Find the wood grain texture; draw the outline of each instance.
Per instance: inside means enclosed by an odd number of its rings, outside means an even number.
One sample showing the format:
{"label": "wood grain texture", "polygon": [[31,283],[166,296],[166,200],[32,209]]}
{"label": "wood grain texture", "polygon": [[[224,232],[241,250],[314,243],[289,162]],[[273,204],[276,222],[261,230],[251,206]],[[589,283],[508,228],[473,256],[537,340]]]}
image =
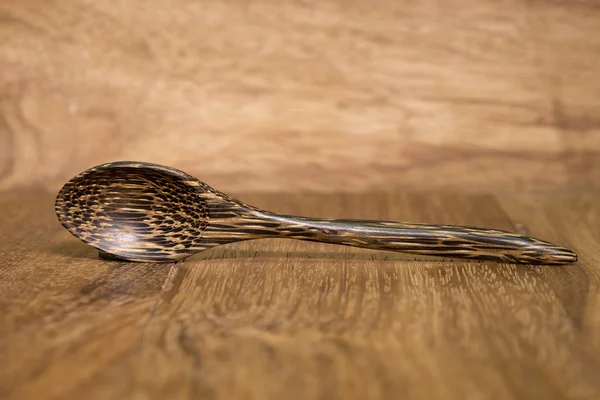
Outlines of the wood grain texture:
{"label": "wood grain texture", "polygon": [[600,74],[600,10],[595,1],[511,0],[381,1],[375,6],[367,0],[341,0],[282,2],[273,0],[196,2],[192,0],[152,1],[19,0],[0,4],[0,189],[29,186],[57,189],[75,173],[100,163],[130,159],[174,165],[223,190],[317,190],[321,191],[379,189],[393,185],[461,188],[465,190],[599,189],[600,167]]}
{"label": "wood grain texture", "polygon": [[268,239],[221,246],[172,265],[111,263],[97,258],[96,252],[70,236],[57,222],[53,210],[54,194],[5,195],[0,202],[0,358],[0,397],[11,399],[153,398],[274,399],[394,399],[399,398],[492,399],[596,399],[600,394],[600,318],[599,231],[600,203],[598,196],[502,196],[432,192],[385,192],[368,194],[239,194],[240,200],[275,211],[327,218],[344,217],[476,225],[525,232],[569,245],[581,255],[579,263],[561,268],[442,260],[280,239]]}

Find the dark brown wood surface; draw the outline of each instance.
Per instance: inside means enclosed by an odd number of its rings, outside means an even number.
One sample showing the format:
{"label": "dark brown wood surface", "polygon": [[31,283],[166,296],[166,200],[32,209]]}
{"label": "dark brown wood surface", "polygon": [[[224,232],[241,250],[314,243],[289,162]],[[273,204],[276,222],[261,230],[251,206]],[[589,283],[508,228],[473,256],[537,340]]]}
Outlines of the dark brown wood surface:
{"label": "dark brown wood surface", "polygon": [[554,189],[600,189],[600,10],[597,0],[379,0],[301,0],[211,0],[126,0],[5,0],[0,3],[0,188],[42,187],[55,191],[76,173],[100,163],[122,160],[149,161],[180,168],[224,191],[365,190],[398,187],[458,188],[471,191]]}
{"label": "dark brown wood surface", "polygon": [[199,398],[228,399],[422,399],[429,398],[464,399],[597,399],[600,395],[600,197],[592,195],[533,195],[503,196],[433,192],[395,192],[364,194],[239,194],[239,199],[274,211],[321,217],[365,218],[476,225],[531,234],[575,249],[581,257],[576,265],[550,267],[443,260],[281,239],[266,239],[217,247],[181,262],[169,264],[124,263],[99,259],[96,251],[73,238],[57,221],[53,209],[54,195],[38,192],[5,193],[0,200],[0,399],[176,399]]}

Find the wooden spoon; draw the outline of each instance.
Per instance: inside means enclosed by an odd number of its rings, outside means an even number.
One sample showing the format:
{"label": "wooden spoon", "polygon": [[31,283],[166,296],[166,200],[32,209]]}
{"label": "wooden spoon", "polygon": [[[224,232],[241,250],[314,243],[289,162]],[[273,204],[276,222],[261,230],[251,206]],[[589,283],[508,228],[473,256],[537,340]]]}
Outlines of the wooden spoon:
{"label": "wooden spoon", "polygon": [[577,256],[574,252],[551,243],[505,231],[457,226],[380,221],[319,219],[277,214],[250,206],[236,200],[179,170],[155,164],[140,162],[115,162],[94,167],[79,174],[66,183],[57,195],[55,209],[60,223],[77,238],[99,250],[102,254],[124,260],[146,262],[164,262],[180,260],[217,245],[252,239],[267,238],[286,238],[416,254],[513,263],[548,264],[564,264],[577,261]]}

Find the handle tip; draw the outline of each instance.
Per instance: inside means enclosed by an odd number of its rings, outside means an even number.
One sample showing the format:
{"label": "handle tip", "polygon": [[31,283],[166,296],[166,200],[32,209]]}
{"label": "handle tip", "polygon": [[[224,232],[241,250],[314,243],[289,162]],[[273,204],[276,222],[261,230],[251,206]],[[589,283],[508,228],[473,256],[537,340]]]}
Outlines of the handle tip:
{"label": "handle tip", "polygon": [[542,250],[542,254],[546,254],[544,255],[541,260],[543,263],[559,265],[569,264],[574,263],[578,261],[578,255],[571,250],[564,248],[552,246]]}

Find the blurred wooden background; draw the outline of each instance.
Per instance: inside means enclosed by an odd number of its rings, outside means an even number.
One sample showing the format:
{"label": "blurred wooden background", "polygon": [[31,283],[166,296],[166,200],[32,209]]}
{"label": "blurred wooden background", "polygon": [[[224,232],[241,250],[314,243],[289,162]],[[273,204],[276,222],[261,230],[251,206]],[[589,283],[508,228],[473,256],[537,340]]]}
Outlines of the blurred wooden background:
{"label": "blurred wooden background", "polygon": [[21,0],[1,2],[0,16],[0,188],[37,187],[54,190],[79,171],[99,163],[127,159],[151,161],[181,168],[221,190],[344,190],[355,191],[390,187],[459,188],[463,190],[569,190],[600,189],[600,20],[597,1],[433,1],[275,1],[153,1]]}

